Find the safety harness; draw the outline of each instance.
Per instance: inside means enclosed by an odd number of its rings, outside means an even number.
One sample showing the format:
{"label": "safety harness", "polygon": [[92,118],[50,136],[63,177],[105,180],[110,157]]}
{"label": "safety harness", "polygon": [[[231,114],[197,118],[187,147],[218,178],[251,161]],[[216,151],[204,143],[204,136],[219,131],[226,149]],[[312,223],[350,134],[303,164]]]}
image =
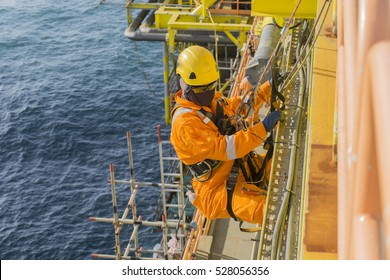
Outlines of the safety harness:
{"label": "safety harness", "polygon": [[232,208],[232,200],[235,187],[239,171],[239,167],[238,162],[239,161],[235,160],[232,168],[229,174],[229,175],[226,186],[225,187],[227,191],[228,196],[227,197],[227,210],[229,214],[235,221],[239,221],[240,220],[236,217]]}
{"label": "safety harness", "polygon": [[[233,210],[232,205],[233,196],[239,172],[239,169],[241,169],[246,182],[252,181],[256,182],[257,181],[261,182],[264,177],[265,168],[269,159],[272,157],[272,152],[268,152],[269,156],[265,158],[268,160],[263,160],[261,168],[256,173],[256,168],[251,160],[253,155],[251,151],[251,153],[247,155],[247,159],[245,161],[243,158],[235,159],[226,184],[225,186],[227,193],[227,203],[226,207],[229,214],[234,220],[240,222],[239,227],[241,231],[246,232],[255,232],[261,230],[261,227],[251,228],[242,228],[243,221],[237,218]],[[218,99],[215,115],[201,108],[197,113],[202,117],[206,117],[212,121],[218,128],[220,133],[224,135],[233,135],[236,131],[235,126],[231,122],[230,118],[225,118],[223,108],[220,103],[225,101],[222,99]],[[249,175],[245,167],[245,163],[247,163],[251,174]],[[257,177],[260,180],[256,180]]]}
{"label": "safety harness", "polygon": [[[259,170],[256,173],[256,168],[252,162],[253,152],[250,152],[247,156],[246,162],[243,158],[235,159],[225,187],[227,191],[227,211],[232,218],[240,223],[240,230],[244,232],[255,232],[261,230],[261,227],[251,228],[242,228],[241,226],[243,222],[236,217],[232,208],[232,203],[234,191],[238,177],[239,169],[241,169],[246,182],[260,182],[256,185],[260,188],[264,187],[265,170],[268,162],[272,157],[273,153],[272,134],[266,139],[264,147],[268,150],[266,155]],[[231,135],[236,132],[236,128],[231,122],[231,118],[225,118],[223,106],[220,104],[226,101],[224,98],[217,99],[216,114],[207,111],[202,108],[196,111],[206,125],[209,121],[212,121],[222,135]],[[193,176],[197,181],[204,182],[212,177],[212,172],[219,166],[221,162],[217,160],[207,159],[192,165],[187,165]],[[273,102],[278,98],[284,102],[284,98],[282,95],[275,97],[273,93],[271,99]],[[245,167],[245,163],[247,163],[251,174],[249,175]],[[191,109],[181,107],[186,111]],[[174,112],[179,107],[175,107],[173,111]],[[274,93],[274,87],[272,91]]]}

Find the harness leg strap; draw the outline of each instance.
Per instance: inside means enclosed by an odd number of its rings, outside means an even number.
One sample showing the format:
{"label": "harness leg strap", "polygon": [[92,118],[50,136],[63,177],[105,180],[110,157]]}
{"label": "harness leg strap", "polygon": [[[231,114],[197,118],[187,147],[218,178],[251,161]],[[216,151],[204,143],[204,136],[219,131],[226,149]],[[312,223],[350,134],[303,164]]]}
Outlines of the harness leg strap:
{"label": "harness leg strap", "polygon": [[230,172],[229,177],[227,181],[226,188],[228,196],[227,199],[227,210],[230,216],[236,221],[240,220],[236,217],[232,208],[232,200],[235,187],[237,180],[239,168],[237,160],[235,160],[234,164],[231,171]]}

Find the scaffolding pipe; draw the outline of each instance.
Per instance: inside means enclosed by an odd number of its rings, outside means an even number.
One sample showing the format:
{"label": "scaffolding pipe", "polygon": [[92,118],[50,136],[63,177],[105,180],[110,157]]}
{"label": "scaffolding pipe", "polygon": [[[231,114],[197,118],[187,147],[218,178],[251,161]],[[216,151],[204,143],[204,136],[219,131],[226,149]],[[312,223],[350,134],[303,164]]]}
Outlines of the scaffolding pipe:
{"label": "scaffolding pipe", "polygon": [[160,173],[162,186],[161,191],[162,189],[162,202],[163,210],[162,221],[163,237],[164,253],[165,259],[168,259],[168,236],[167,215],[167,207],[166,203],[165,186],[165,175],[164,171],[163,154],[162,144],[161,127],[162,126],[158,125],[157,128],[159,152],[160,166]]}
{"label": "scaffolding pipe", "polygon": [[129,241],[124,253],[123,256],[128,256],[131,251],[137,251],[139,248],[138,249],[138,244],[135,244],[135,249],[133,250],[131,248],[131,242],[137,240],[138,242],[138,230],[140,225],[138,224],[134,226],[133,231],[129,239]]}
{"label": "scaffolding pipe", "polygon": [[[115,255],[101,254],[91,254],[91,257],[94,258],[106,259],[115,260],[116,258],[116,256]],[[122,256],[122,259],[125,260],[159,260],[155,258],[141,257],[135,257]]]}
{"label": "scaffolding pipe", "polygon": [[[136,220],[137,216],[137,210],[135,200],[136,194],[138,190],[134,183],[135,180],[134,175],[134,166],[132,149],[131,134],[129,130],[127,133],[128,155],[129,160],[130,182],[130,189],[131,195],[126,208],[122,216],[122,219],[126,219],[129,211],[131,207],[132,209],[133,219]],[[137,236],[136,234],[134,242],[137,249],[139,247],[138,240],[138,235]],[[138,233],[138,227],[140,226],[135,226],[133,230],[134,232]],[[126,255],[127,249],[130,245],[131,239],[130,237],[130,240],[124,255]],[[121,226],[121,230],[123,226],[123,224],[122,223]]]}
{"label": "scaffolding pipe", "polygon": [[129,161],[130,181],[130,188],[132,192],[134,189],[134,165],[132,151],[131,134],[129,130],[127,133],[128,155]]}
{"label": "scaffolding pipe", "polygon": [[[118,222],[131,225],[138,224],[146,226],[161,227],[165,226],[163,221],[150,221],[144,220],[146,221],[141,221],[130,219],[118,219]],[[108,223],[113,223],[115,222],[114,218],[93,217],[90,217],[89,220],[92,221]],[[187,226],[190,224],[182,222],[178,223],[178,222],[167,221],[167,226],[170,228],[175,228],[179,224],[180,227]]]}
{"label": "scaffolding pipe", "polygon": [[115,183],[115,177],[114,166],[111,162],[110,167],[110,177],[111,181],[112,201],[113,207],[114,217],[112,220],[114,226],[115,236],[115,243],[116,259],[121,259],[120,239],[120,235],[119,220],[117,209],[117,199]]}
{"label": "scaffolding pipe", "polygon": [[[170,141],[162,141],[161,136],[161,128],[159,125],[158,130],[158,139],[160,150],[161,172],[162,180],[161,184],[144,182],[137,182],[134,177],[134,167],[132,153],[131,135],[129,131],[127,134],[127,139],[129,158],[130,180],[115,180],[114,164],[110,164],[110,175],[109,182],[111,185],[112,199],[114,214],[112,218],[108,218],[90,217],[89,220],[92,221],[110,223],[114,225],[115,237],[115,255],[94,254],[93,256],[96,257],[111,259],[153,259],[151,258],[142,258],[141,255],[144,252],[152,252],[141,248],[138,242],[139,229],[140,225],[158,227],[163,230],[163,241],[164,245],[163,250],[165,258],[168,259],[169,255],[167,238],[169,230],[173,229],[176,233],[175,237],[179,238],[179,246],[174,250],[173,254],[182,253],[186,236],[186,227],[190,225],[185,223],[182,219],[167,219],[167,207],[177,207],[177,211],[183,208],[184,196],[182,189],[184,184],[182,176],[183,172],[183,165],[178,165],[179,173],[164,173],[164,161],[175,162],[180,161],[176,158],[170,156],[166,157],[162,157],[163,153],[163,144],[170,144]],[[141,186],[151,186],[156,187],[161,186],[163,195],[164,213],[161,221],[142,221],[141,215],[136,219],[136,197],[138,190]],[[121,219],[118,214],[116,183],[130,185],[130,197]],[[120,240],[120,235],[124,225],[134,225],[130,238],[123,255],[121,255]],[[176,194],[178,198],[178,204],[167,204],[165,193],[169,191]],[[165,182],[171,179],[170,176],[180,176],[180,182],[176,184],[169,184]],[[132,209],[133,215],[133,219],[126,218]],[[128,257],[131,251],[136,253],[134,257]],[[184,211],[179,215],[182,218],[186,216]],[[134,248],[132,245],[134,242]]]}
{"label": "scaffolding pipe", "polygon": [[[157,187],[161,187],[162,185],[161,183],[157,183],[143,182],[134,181],[134,182],[136,186],[135,188],[137,188],[147,186]],[[168,187],[176,188],[180,188],[181,187],[180,184],[173,184],[165,183],[164,185]],[[127,180],[116,180],[114,181],[118,184],[131,184],[131,182]]]}

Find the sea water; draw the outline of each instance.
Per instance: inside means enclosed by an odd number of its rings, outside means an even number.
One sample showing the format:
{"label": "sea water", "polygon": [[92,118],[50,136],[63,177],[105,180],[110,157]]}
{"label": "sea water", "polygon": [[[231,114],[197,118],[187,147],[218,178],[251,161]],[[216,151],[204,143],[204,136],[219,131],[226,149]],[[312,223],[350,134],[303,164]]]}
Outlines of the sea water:
{"label": "sea water", "polygon": [[[114,230],[112,224],[91,222],[88,217],[112,217],[111,187],[108,183],[110,162],[115,164],[116,179],[129,179],[126,132],[131,130],[136,179],[148,182],[158,182],[160,177],[156,126],[161,123],[163,130],[163,137],[168,138],[169,127],[165,126],[163,99],[163,79],[162,44],[157,42],[134,42],[124,37],[124,31],[127,25],[125,9],[121,0],[108,0],[97,7],[98,0],[72,0],[64,1],[42,0],[0,0],[0,259],[90,259],[90,253],[114,254]],[[137,195],[138,213],[145,219],[154,220],[154,208],[158,203],[160,192],[158,188],[146,188]],[[152,247],[160,240],[160,233],[141,227],[140,240],[141,246]],[[122,211],[129,197],[129,186],[117,185],[118,205]],[[126,240],[130,233],[125,233]]]}

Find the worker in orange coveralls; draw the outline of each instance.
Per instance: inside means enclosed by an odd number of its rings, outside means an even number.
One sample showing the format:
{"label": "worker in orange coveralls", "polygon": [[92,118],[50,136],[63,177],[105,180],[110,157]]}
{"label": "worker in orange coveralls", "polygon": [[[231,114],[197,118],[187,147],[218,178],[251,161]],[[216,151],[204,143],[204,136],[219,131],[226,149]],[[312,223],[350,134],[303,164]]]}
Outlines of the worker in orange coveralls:
{"label": "worker in orange coveralls", "polygon": [[[235,132],[234,127],[228,124],[229,117],[234,115],[242,99],[241,96],[229,98],[224,97],[222,93],[216,91],[216,86],[220,76],[218,68],[212,54],[205,48],[198,46],[191,46],[182,51],[178,58],[176,72],[180,77],[180,89],[175,96],[176,105],[172,112],[172,126],[170,138],[178,156],[191,171],[193,176],[192,185],[196,195],[193,203],[208,219],[227,218],[232,218],[250,223],[262,223],[265,201],[265,195],[256,184],[248,180],[248,174],[259,171],[262,161],[262,157],[252,152],[257,147],[265,141],[267,132],[271,132],[281,118],[280,111],[275,111],[267,115],[263,121]],[[261,85],[256,95],[255,109],[259,108],[263,103],[269,100],[272,89],[271,85],[269,81]],[[248,156],[251,153],[251,164],[248,163]],[[241,158],[241,166],[237,162]]]}

